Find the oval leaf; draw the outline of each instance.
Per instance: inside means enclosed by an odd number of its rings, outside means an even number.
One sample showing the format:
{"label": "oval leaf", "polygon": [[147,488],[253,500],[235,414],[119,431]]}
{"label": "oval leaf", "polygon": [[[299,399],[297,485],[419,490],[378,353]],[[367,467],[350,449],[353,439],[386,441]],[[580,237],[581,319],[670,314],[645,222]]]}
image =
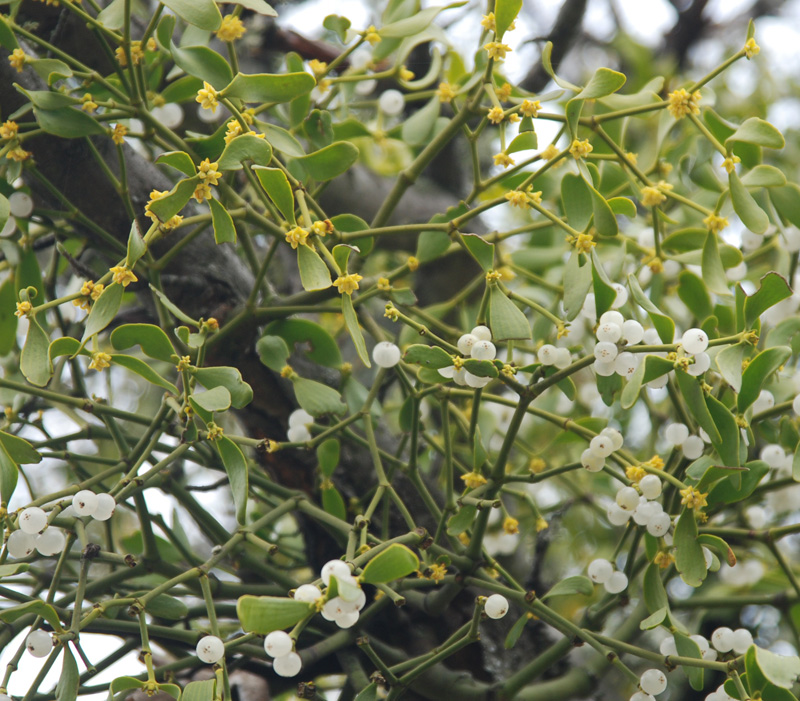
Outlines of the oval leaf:
{"label": "oval leaf", "polygon": [[283,597],[245,595],[239,598],[237,605],[237,614],[244,631],[264,635],[276,630],[282,630],[294,625],[315,611],[314,604]]}
{"label": "oval leaf", "polygon": [[411,574],[419,569],[419,560],[415,553],[403,544],[394,543],[370,560],[364,568],[359,580],[365,583],[372,584],[387,583]]}

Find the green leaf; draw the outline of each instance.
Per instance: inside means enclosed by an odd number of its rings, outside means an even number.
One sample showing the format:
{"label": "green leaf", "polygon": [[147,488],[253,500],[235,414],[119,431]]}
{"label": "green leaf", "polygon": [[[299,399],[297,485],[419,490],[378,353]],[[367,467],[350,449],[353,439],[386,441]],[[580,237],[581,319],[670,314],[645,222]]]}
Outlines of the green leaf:
{"label": "green leaf", "polygon": [[643,578],[643,590],[645,603],[649,612],[654,613],[662,609],[669,610],[669,603],[665,588],[661,578],[661,568],[654,563],[648,565]]}
{"label": "green leaf", "polygon": [[285,340],[290,348],[294,349],[295,344],[300,344],[308,359],[320,365],[327,367],[338,367],[343,363],[340,351],[334,339],[325,329],[315,322],[304,319],[288,319],[273,321],[264,328],[264,335],[274,335],[279,336]]}
{"label": "green leaf", "polygon": [[343,498],[340,493],[333,485],[327,486],[323,484],[320,491],[322,507],[325,512],[343,521],[347,520],[347,509]]}
{"label": "green leaf", "polygon": [[453,365],[453,357],[443,349],[437,346],[429,346],[422,344],[415,344],[408,347],[405,352],[403,358],[406,363],[415,363],[427,368],[438,369],[451,366]]}
{"label": "green leaf", "polygon": [[355,698],[354,701],[377,701],[378,697],[378,687],[376,682],[372,682],[362,689]]}
{"label": "green leaf", "polygon": [[0,565],[0,579],[7,577],[13,576],[20,573],[26,572],[31,566],[27,563],[15,563],[13,564]]}
{"label": "green leaf", "polygon": [[164,5],[170,9],[179,17],[188,23],[208,31],[213,31],[219,28],[222,18],[219,10],[213,0],[162,0]]}
{"label": "green leaf", "polygon": [[119,310],[121,304],[124,288],[121,284],[113,283],[104,288],[100,296],[93,305],[86,321],[84,333],[80,342],[84,345],[87,340],[107,327],[115,317]]}
{"label": "green leaf", "polygon": [[577,594],[585,596],[591,596],[594,591],[594,587],[590,579],[582,575],[573,575],[557,583],[546,593],[540,598],[543,600],[556,596],[569,596]]}
{"label": "green leaf", "polygon": [[205,392],[195,393],[191,395],[197,405],[207,412],[225,411],[231,407],[231,399],[230,392],[223,386],[218,386]]}
{"label": "green leaf", "polygon": [[449,236],[445,231],[422,231],[418,238],[415,256],[421,264],[433,261],[439,258],[450,247],[451,241]]}
{"label": "green leaf", "polygon": [[348,269],[348,263],[350,255],[356,249],[352,246],[345,244],[337,244],[332,248],[332,253],[335,263],[342,275],[346,274]]}
{"label": "green leaf", "polygon": [[630,199],[625,197],[612,197],[606,201],[615,215],[623,215],[633,220],[637,214],[636,204]]}
{"label": "green leaf", "polygon": [[[322,148],[331,144],[334,140],[334,132],[332,126],[332,120],[330,111],[315,109],[308,114],[303,121],[303,129],[308,136],[311,143],[315,148]],[[303,105],[307,112],[308,105]]]}
{"label": "green leaf", "polygon": [[[580,312],[592,283],[591,265],[585,263],[581,265],[582,255],[578,252],[573,250],[564,268],[563,284],[564,290],[564,307],[566,312],[567,320],[574,320]],[[578,179],[583,182],[582,178]]]}
{"label": "green leaf", "polygon": [[675,527],[674,538],[676,563],[676,568],[680,574],[683,581],[693,587],[699,587],[706,578],[707,573],[703,551],[697,539],[698,532],[695,514],[692,509],[685,508],[678,520]]}
{"label": "green leaf", "polygon": [[429,8],[415,12],[412,16],[389,23],[380,28],[379,33],[382,38],[401,38],[411,36],[419,33],[428,27],[436,16],[442,11],[447,9],[460,7],[466,4],[466,0],[442,6]]}
{"label": "green leaf", "polygon": [[620,396],[620,406],[624,409],[631,409],[638,399],[641,387],[642,386],[646,370],[646,363],[640,362],[633,374],[629,378]]}
{"label": "green leaf", "polygon": [[493,378],[498,377],[499,373],[497,368],[492,361],[486,360],[479,360],[471,358],[464,360],[464,368],[473,375],[480,377],[489,377]]}
{"label": "green leaf", "polygon": [[779,302],[791,296],[792,290],[786,279],[776,272],[772,271],[761,277],[759,289],[753,294],[747,297],[744,305],[746,328],[751,328],[760,315]]}
{"label": "green leaf", "polygon": [[109,689],[108,701],[113,701],[115,694],[124,691],[128,691],[134,689],[141,689],[145,687],[146,682],[130,677],[120,677],[110,682]]}
{"label": "green leaf", "polygon": [[[683,633],[675,632],[674,637],[677,650],[679,656],[702,659],[702,654],[699,647],[696,642]],[[696,690],[702,690],[704,685],[703,681],[704,671],[703,667],[695,667],[683,666],[682,668],[689,680],[691,687]]]}
{"label": "green leaf", "polygon": [[184,687],[182,695],[182,701],[213,701],[216,691],[216,679],[212,678],[204,681],[194,681],[190,682]]}
{"label": "green leaf", "polygon": [[330,271],[325,263],[316,251],[306,245],[299,245],[297,249],[297,260],[302,286],[307,291],[322,290],[331,287]]}
{"label": "green leaf", "polygon": [[165,389],[177,396],[181,393],[176,386],[165,379],[159,374],[149,365],[140,359],[132,356],[120,354],[112,354],[111,359],[112,363],[123,367],[137,374],[149,382]]}
{"label": "green leaf", "polygon": [[792,353],[791,348],[784,346],[777,346],[763,351],[752,359],[742,374],[742,386],[738,396],[737,407],[739,412],[743,413],[757,398],[766,379],[788,360]]}
{"label": "green leaf", "polygon": [[645,368],[645,373],[642,382],[645,384],[666,374],[674,369],[674,363],[662,357],[654,355],[647,355],[644,360]]}
{"label": "green leaf", "polygon": [[480,236],[476,234],[464,234],[461,238],[466,248],[479,264],[486,273],[493,268],[494,262],[494,244],[488,242]]}
{"label": "green leaf", "polygon": [[[226,471],[231,489],[236,510],[237,521],[241,524],[245,523],[248,492],[248,470],[246,458],[237,444],[225,436],[221,436],[215,442]],[[220,387],[204,394],[224,389]]]}
{"label": "green leaf", "polygon": [[720,255],[716,234],[711,232],[707,235],[702,254],[702,268],[703,278],[709,290],[719,295],[730,296],[730,291],[728,282]]}
{"label": "green leaf", "polygon": [[341,415],[345,412],[347,407],[341,400],[339,392],[319,382],[293,375],[292,381],[296,397],[300,406],[310,414],[315,417],[331,414]]}
{"label": "green leaf", "polygon": [[57,81],[63,78],[69,78],[73,76],[73,73],[69,66],[61,60],[48,58],[42,59],[31,59],[26,63],[33,68],[42,80],[46,81],[47,85],[52,85]]}
{"label": "green leaf", "polygon": [[125,12],[125,0],[113,0],[102,10],[97,15],[96,20],[109,29],[118,30],[122,28],[124,24]]}
{"label": "green leaf", "polygon": [[[181,599],[165,594],[160,594],[155,597],[148,600],[145,610],[150,614],[159,618],[170,620],[181,620],[187,617],[189,613],[189,609],[186,603]],[[144,595],[146,591],[139,592],[136,596]]]}
{"label": "green leaf", "polygon": [[722,376],[729,385],[738,393],[741,391],[742,379],[742,364],[744,353],[750,346],[745,343],[739,343],[723,349],[716,355],[716,364]]}
{"label": "green leaf", "polygon": [[769,165],[762,164],[757,166],[745,174],[741,179],[743,184],[747,187],[780,187],[786,185],[787,182],[785,174],[777,168]]}
{"label": "green leaf", "polygon": [[348,29],[350,28],[351,24],[350,20],[342,16],[332,14],[325,17],[323,21],[323,27],[335,33],[339,38],[342,43],[345,43]]}
{"label": "green leaf", "polygon": [[725,144],[726,148],[730,148],[729,144],[733,142],[743,142],[774,149],[782,149],[785,145],[785,139],[779,130],[768,122],[756,117],[753,117],[746,120],[731,136],[727,138]]}
{"label": "green leaf", "polygon": [[578,122],[582,109],[585,100],[605,97],[618,91],[626,82],[625,74],[602,67],[597,69],[587,85],[573,98],[567,103],[566,110],[567,122],[572,136],[577,134]]}
{"label": "green leaf", "polygon": [[447,533],[452,536],[456,536],[467,530],[472,524],[477,513],[477,507],[473,505],[464,505],[455,514],[448,519],[447,526]]}
{"label": "green leaf", "polygon": [[294,625],[315,612],[314,604],[283,597],[246,595],[239,598],[237,604],[237,615],[244,631],[264,635],[276,630],[282,630]]}
{"label": "green leaf", "polygon": [[536,150],[538,147],[538,138],[535,132],[530,130],[519,133],[508,146],[505,151],[506,154],[510,154],[528,150]]}
{"label": "green leaf", "polygon": [[[561,193],[562,205],[567,217],[570,226],[579,231],[583,231],[588,225],[593,215],[593,198],[586,180],[578,174],[566,173],[561,182]],[[573,256],[578,255],[573,252]]]}
{"label": "green leaf", "polygon": [[199,177],[195,176],[191,178],[180,180],[167,195],[150,203],[149,210],[155,214],[161,222],[166,222],[174,215],[181,211],[192,196],[197,186],[200,182]]}
{"label": "green leaf", "polygon": [[595,227],[599,235],[610,237],[618,235],[618,226],[616,217],[609,204],[605,199],[593,186],[589,185],[589,191],[591,196]]}
{"label": "green leaf", "polygon": [[730,546],[721,538],[717,536],[709,534],[702,534],[698,536],[698,542],[702,545],[704,545],[715,551],[720,559],[726,561],[730,567],[736,566],[736,557]]}
{"label": "green leaf", "polygon": [[[170,53],[177,66],[189,75],[209,83],[219,92],[231,83],[233,76],[228,62],[218,53],[205,46],[197,46],[179,47],[170,41]],[[192,3],[194,0],[185,0]]]}
{"label": "green leaf", "polygon": [[495,5],[494,9],[497,40],[501,40],[503,36],[515,19],[519,13],[523,4],[522,0],[495,0]]}
{"label": "green leaf", "polygon": [[518,640],[520,638],[525,626],[529,620],[527,614],[525,614],[519,618],[507,635],[504,642],[504,648],[508,650],[513,648]]}
{"label": "green leaf", "polygon": [[224,243],[230,243],[235,244],[237,239],[236,231],[232,217],[224,206],[212,196],[208,201],[210,205],[212,216],[212,224],[214,232],[215,241],[218,245]]}
{"label": "green leaf", "polygon": [[713,443],[719,444],[722,439],[708,409],[703,391],[698,380],[681,370],[676,370],[675,375],[679,388],[690,411],[700,426],[704,429],[711,439]]}
{"label": "green leaf", "polygon": [[248,9],[265,16],[276,17],[277,13],[270,5],[263,0],[227,0],[231,4],[239,5],[247,9]]}
{"label": "green leaf", "polygon": [[204,368],[197,368],[190,371],[197,381],[204,387],[210,390],[216,387],[225,387],[231,395],[231,405],[237,409],[241,409],[252,401],[253,393],[251,386],[243,380],[241,374],[238,369],[226,366],[215,366]]}
{"label": "green leaf", "polygon": [[294,165],[299,165],[306,174],[315,180],[322,181],[330,180],[347,171],[358,159],[359,151],[353,144],[343,141],[338,141],[324,148],[304,156],[293,159],[289,164]]}
{"label": "green leaf", "polygon": [[135,219],[131,226],[127,244],[126,267],[132,270],[139,259],[143,256],[147,249],[147,247],[140,232],[138,224]]}
{"label": "green leaf", "polygon": [[320,444],[317,448],[316,453],[320,471],[325,478],[330,478],[338,465],[340,457],[340,442],[336,439],[330,438]]}
{"label": "green leaf", "polygon": [[76,701],[80,683],[78,667],[69,645],[65,645],[63,653],[62,670],[56,686],[56,701]]}
{"label": "green leaf", "polygon": [[697,319],[702,320],[707,318],[712,315],[713,309],[708,290],[704,282],[699,276],[688,270],[682,270],[679,276],[678,295],[687,307]]}
{"label": "green leaf", "polygon": [[403,141],[409,145],[414,146],[421,146],[427,144],[432,137],[440,111],[442,103],[435,94],[423,107],[415,111],[401,126],[401,136]]}
{"label": "green leaf", "polygon": [[707,395],[705,399],[709,411],[721,437],[719,442],[711,441],[715,449],[726,466],[739,466],[741,463],[739,451],[740,429],[731,411],[721,402],[712,395]]}
{"label": "green leaf", "polygon": [[280,168],[269,168],[261,166],[253,166],[253,170],[265,191],[275,205],[283,216],[292,226],[296,226],[296,221],[294,211],[295,206],[293,192],[285,173]]}
{"label": "green leaf", "polygon": [[17,463],[12,459],[4,444],[0,443],[0,501],[7,506],[17,485],[19,470]]}
{"label": "green leaf", "polygon": [[668,618],[669,612],[668,607],[663,607],[651,613],[652,614],[641,621],[639,626],[641,630],[650,630],[656,628],[664,623],[664,621]]}
{"label": "green leaf", "polygon": [[733,504],[743,500],[750,496],[763,477],[769,473],[769,467],[764,461],[752,461],[746,464],[748,471],[741,475],[740,482],[735,482],[730,478],[717,483],[712,489],[708,497],[708,506],[714,506],[722,504]]}
{"label": "green leaf", "polygon": [[617,294],[616,290],[612,287],[599,258],[594,250],[592,250],[591,257],[592,262],[591,269],[593,289],[595,296],[595,306],[596,314],[598,318],[606,311],[610,308],[615,299]]}
{"label": "green leaf", "polygon": [[674,323],[671,318],[659,310],[644,293],[641,288],[635,275],[629,273],[628,278],[628,282],[631,293],[635,300],[648,314],[663,343],[668,344],[673,343],[675,330]]}
{"label": "green leaf", "polygon": [[800,227],[800,188],[797,184],[791,183],[783,187],[769,189],[769,196],[772,202],[782,219],[791,223],[796,227]]}
{"label": "green leaf", "polygon": [[150,324],[126,324],[116,328],[111,334],[110,339],[112,346],[117,350],[123,350],[136,345],[140,346],[143,353],[149,357],[173,364],[176,360],[172,357],[177,355],[172,343],[167,335],[160,327]]}
{"label": "green leaf", "polygon": [[106,133],[105,129],[93,118],[85,112],[71,107],[66,107],[55,110],[45,110],[34,108],[33,113],[40,127],[46,132],[64,138],[73,138]]}
{"label": "green leaf", "polygon": [[49,357],[49,336],[42,328],[36,318],[31,316],[25,342],[20,357],[20,371],[31,384],[43,387],[49,382],[52,374]]}
{"label": "green leaf", "polygon": [[7,18],[1,15],[0,16],[0,45],[1,45],[10,52],[19,47],[19,45],[13,32],[7,22]]}
{"label": "green leaf", "polygon": [[754,233],[759,234],[764,234],[769,225],[769,217],[758,204],[738,177],[734,171],[729,174],[729,183],[731,199],[736,214],[741,218],[743,224]]}
{"label": "green leaf", "polygon": [[419,569],[419,560],[416,554],[403,544],[395,543],[380,552],[368,562],[359,578],[363,582],[369,584],[377,584],[390,582],[408,575]]}
{"label": "green leaf", "polygon": [[52,605],[46,603],[40,599],[39,599],[5,609],[0,612],[0,621],[7,623],[11,623],[19,619],[24,616],[32,615],[40,617],[50,624],[56,633],[63,633],[64,631],[57,613],[55,609]]}
{"label": "green leaf", "polygon": [[266,335],[260,338],[256,345],[256,349],[259,355],[261,362],[275,372],[280,372],[286,364],[290,352],[286,343],[282,337]]}
{"label": "green leaf", "polygon": [[358,317],[353,305],[351,296],[347,294],[342,295],[342,311],[346,327],[352,339],[358,354],[360,358],[366,367],[371,367],[369,356],[359,322]]}
{"label": "green leaf", "polygon": [[0,356],[8,354],[14,348],[16,341],[15,337],[18,323],[18,319],[14,313],[15,304],[17,299],[13,276],[9,276],[0,286]]}
{"label": "green leaf", "polygon": [[236,97],[246,102],[263,103],[267,102],[284,103],[309,93],[315,86],[316,82],[313,76],[305,72],[290,72],[292,73],[272,74],[263,73],[257,74],[248,74],[238,73],[222,92],[225,97]]}
{"label": "green leaf", "polygon": [[791,689],[800,675],[800,658],[796,656],[785,656],[776,654],[754,645],[755,661],[759,670],[768,681],[776,686],[786,689]]}
{"label": "green leaf", "polygon": [[523,312],[510,300],[499,286],[493,285],[490,289],[490,300],[489,321],[494,341],[503,341],[517,339],[531,339],[531,329],[527,318]]}
{"label": "green leaf", "polygon": [[21,437],[0,431],[0,443],[5,449],[12,460],[17,463],[22,464],[36,464],[40,462],[42,458],[41,456],[28,441]]}
{"label": "green leaf", "polygon": [[167,165],[181,172],[188,177],[192,177],[196,175],[197,171],[195,166],[190,156],[185,151],[173,151],[163,153],[156,159],[156,163]]}
{"label": "green leaf", "polygon": [[218,167],[220,171],[242,170],[244,161],[250,161],[259,166],[266,166],[272,158],[272,147],[267,140],[250,133],[246,133],[238,136],[231,140],[225,147],[218,161]]}

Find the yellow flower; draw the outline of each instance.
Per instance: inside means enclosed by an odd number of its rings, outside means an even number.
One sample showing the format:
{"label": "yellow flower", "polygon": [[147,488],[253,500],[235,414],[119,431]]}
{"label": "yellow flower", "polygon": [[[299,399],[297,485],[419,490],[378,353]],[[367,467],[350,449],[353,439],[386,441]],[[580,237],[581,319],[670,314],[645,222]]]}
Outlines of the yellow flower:
{"label": "yellow flower", "polygon": [[246,124],[251,125],[255,122],[255,112],[253,108],[248,108],[250,109],[245,110],[241,113],[243,120]]}
{"label": "yellow flower", "polygon": [[393,288],[389,279],[385,277],[380,277],[378,280],[376,285],[379,290],[384,291],[389,291]]}
{"label": "yellow flower", "polygon": [[281,377],[286,378],[291,378],[294,374],[294,369],[289,365],[285,365],[282,369],[280,373]]}
{"label": "yellow flower", "polygon": [[549,528],[549,523],[542,516],[537,517],[535,528],[538,533]]}
{"label": "yellow flower", "polygon": [[453,86],[448,82],[441,82],[438,87],[437,91],[437,95],[441,103],[449,103],[457,96],[457,92]]}
{"label": "yellow flower", "polygon": [[728,226],[728,221],[726,217],[722,217],[713,213],[702,220],[708,230],[712,233],[718,234],[722,230]]}
{"label": "yellow flower", "polygon": [[166,231],[170,231],[176,229],[181,225],[183,220],[183,216],[175,214],[168,220],[161,225],[161,228]]}
{"label": "yellow flower", "polygon": [[528,194],[519,190],[505,192],[505,197],[510,203],[513,206],[525,209],[529,208]]}
{"label": "yellow flower", "polygon": [[543,471],[546,467],[546,462],[542,458],[536,457],[531,459],[528,466],[528,470],[533,474],[537,474]]}
{"label": "yellow flower", "polygon": [[339,276],[333,283],[337,288],[340,294],[345,294],[352,295],[353,292],[359,289],[359,285],[358,283],[362,278],[362,276],[356,273],[352,273],[343,276]]}
{"label": "yellow flower", "polygon": [[721,165],[721,167],[725,169],[727,173],[731,173],[735,171],[735,165],[741,162],[741,159],[737,156],[733,155],[725,158]]}
{"label": "yellow flower", "polygon": [[748,60],[752,58],[760,53],[760,48],[756,42],[754,38],[749,38],[744,45],[745,55]]}
{"label": "yellow flower", "polygon": [[334,231],[334,227],[332,223],[329,219],[315,221],[312,225],[312,229],[313,233],[319,236],[324,236]]}
{"label": "yellow flower", "polygon": [[198,177],[206,184],[210,186],[216,186],[223,173],[218,172],[218,162],[211,163],[209,158],[205,158],[200,164],[198,168]]}
{"label": "yellow flower", "polygon": [[385,308],[384,317],[388,318],[395,323],[399,318],[399,314],[396,308],[391,303],[387,303]]}
{"label": "yellow flower", "polygon": [[[140,41],[131,41],[130,48],[131,59],[134,65],[138,65],[144,57],[144,53],[142,49]],[[115,50],[115,56],[120,66],[125,67],[127,66],[127,56],[123,47],[117,47]]]}
{"label": "yellow flower", "polygon": [[157,49],[157,43],[154,37],[150,37],[147,42],[146,46],[147,50],[151,51],[156,51]]}
{"label": "yellow flower", "polygon": [[500,42],[496,42],[492,41],[483,46],[490,59],[500,61],[505,59],[507,53],[512,50],[509,46]]}
{"label": "yellow flower", "polygon": [[414,256],[410,256],[407,260],[407,265],[410,271],[413,272],[417,270],[419,266],[419,260]]}
{"label": "yellow flower", "polygon": [[145,215],[151,219],[155,223],[159,222],[158,217],[149,209],[154,201],[161,199],[169,194],[169,191],[159,191],[154,189],[150,194],[150,199],[145,207]]}
{"label": "yellow flower", "polygon": [[104,352],[97,352],[92,354],[92,359],[88,367],[96,370],[100,371],[111,366],[111,355]]}
{"label": "yellow flower", "polygon": [[512,86],[507,82],[500,87],[496,89],[495,93],[497,97],[500,101],[504,102],[508,101],[511,95],[512,90]]}
{"label": "yellow flower", "polygon": [[540,153],[540,157],[545,160],[549,160],[553,159],[559,155],[560,151],[555,145],[551,143]]}
{"label": "yellow flower", "polygon": [[204,81],[203,84],[204,87],[197,92],[196,101],[200,104],[203,109],[211,109],[213,114],[218,106],[218,93],[210,83]]}
{"label": "yellow flower", "polygon": [[23,149],[21,146],[17,146],[10,150],[6,154],[6,158],[13,161],[21,162],[26,160],[32,156],[32,153]]}
{"label": "yellow flower", "polygon": [[579,159],[585,158],[594,150],[588,140],[582,140],[574,139],[570,147],[569,151],[576,160]]}
{"label": "yellow flower", "polygon": [[707,499],[708,493],[702,493],[694,487],[690,486],[679,491],[682,498],[681,503],[692,509],[698,509],[707,505]]}
{"label": "yellow flower", "polygon": [[465,482],[466,486],[470,489],[474,489],[483,485],[487,483],[486,478],[475,471],[461,475],[461,480]]}
{"label": "yellow flower", "polygon": [[647,461],[641,463],[643,467],[648,467],[654,469],[663,469],[664,465],[663,459],[659,455],[655,455]]}
{"label": "yellow flower", "polygon": [[698,103],[701,97],[700,91],[696,91],[691,94],[682,88],[668,94],[667,104],[667,108],[670,113],[675,119],[679,119],[688,114],[696,115],[700,113],[700,109]]}
{"label": "yellow flower", "polygon": [[8,59],[11,66],[15,68],[18,72],[22,72],[27,58],[25,54],[22,49],[17,48],[13,50]]}
{"label": "yellow flower", "polygon": [[494,165],[497,166],[502,166],[505,168],[515,165],[515,161],[507,154],[503,152],[493,155]]}
{"label": "yellow flower", "polygon": [[246,30],[241,20],[232,13],[223,17],[220,27],[216,31],[217,36],[221,41],[232,42],[242,37]]}
{"label": "yellow flower", "polygon": [[504,519],[503,525],[503,529],[505,533],[510,534],[517,534],[519,531],[519,524],[518,520],[509,516]]}
{"label": "yellow flower", "polygon": [[641,189],[641,201],[644,207],[652,207],[660,205],[667,199],[665,195],[660,192],[656,187],[648,186]]}
{"label": "yellow flower", "polygon": [[226,145],[235,138],[243,133],[242,125],[235,119],[231,119],[227,124],[227,130],[224,138]]}
{"label": "yellow flower", "polygon": [[634,165],[636,165],[638,160],[638,154],[634,152],[625,152],[624,154],[627,161]]}
{"label": "yellow flower", "polygon": [[521,121],[521,119],[518,114],[514,113],[512,113],[507,116],[507,119],[510,124],[514,124],[517,123]]}
{"label": "yellow flower", "polygon": [[113,274],[113,282],[121,285],[126,288],[131,282],[137,282],[138,279],[133,272],[124,266],[115,266],[109,269]]}
{"label": "yellow flower", "polygon": [[446,575],[447,571],[446,565],[440,563],[436,563],[431,565],[427,568],[428,573],[426,577],[436,582],[443,580]]}
{"label": "yellow flower", "polygon": [[203,182],[198,184],[193,193],[192,196],[198,203],[201,203],[205,200],[211,198],[212,194],[210,187],[207,183]]}
{"label": "yellow flower", "polygon": [[27,317],[30,313],[32,309],[32,304],[28,301],[24,301],[16,303],[16,307],[15,316],[22,318],[23,316]]}
{"label": "yellow flower", "polygon": [[376,28],[371,24],[367,29],[365,33],[365,38],[367,42],[374,46],[376,44],[380,42],[381,38]]}
{"label": "yellow flower", "polygon": [[16,137],[18,133],[19,128],[17,123],[13,121],[5,121],[0,127],[0,137],[4,140],[10,140]]}
{"label": "yellow flower", "polygon": [[221,438],[224,432],[222,427],[218,426],[213,422],[208,425],[207,439],[211,441],[215,441]]}
{"label": "yellow flower", "polygon": [[541,103],[537,100],[532,101],[526,99],[520,104],[519,111],[524,117],[537,118],[541,107]]}
{"label": "yellow flower", "polygon": [[409,69],[404,65],[402,65],[398,72],[399,79],[406,82],[412,81],[415,77],[415,73]]}
{"label": "yellow flower", "polygon": [[124,142],[124,138],[128,131],[126,126],[118,123],[114,127],[111,133],[111,137],[113,142],[118,145],[122,145]]}
{"label": "yellow flower", "polygon": [[481,25],[486,31],[493,32],[496,30],[496,21],[494,12],[491,12],[486,15],[482,16]]}
{"label": "yellow flower", "polygon": [[285,241],[290,244],[293,249],[297,249],[298,245],[307,245],[307,239],[310,232],[298,226],[296,226],[285,234]]}
{"label": "yellow flower", "polygon": [[322,76],[327,72],[328,64],[324,62],[317,59],[311,59],[309,62],[309,68],[314,76],[318,79]]}
{"label": "yellow flower", "polygon": [[656,256],[652,256],[649,260],[645,261],[647,266],[648,266],[653,274],[657,274],[663,272],[664,268],[663,262],[660,258]]}
{"label": "yellow flower", "polygon": [[191,360],[190,356],[186,355],[187,356],[182,356],[176,366],[176,369],[180,372],[187,370],[191,365]]}
{"label": "yellow flower", "polygon": [[592,248],[596,247],[596,244],[591,233],[580,233],[577,237],[569,236],[567,239],[568,243],[571,243],[578,251],[589,254]]}
{"label": "yellow flower", "polygon": [[504,118],[504,110],[500,107],[496,106],[491,108],[488,112],[487,116],[489,120],[492,124],[498,124],[502,122]]}
{"label": "yellow flower", "polygon": [[219,323],[217,319],[213,317],[209,317],[205,322],[201,317],[201,324],[204,331],[215,332],[219,330]]}
{"label": "yellow flower", "polygon": [[567,324],[560,320],[557,325],[557,339],[568,336],[570,332],[569,328],[568,328]]}
{"label": "yellow flower", "polygon": [[81,109],[87,113],[95,111],[98,107],[97,103],[93,101],[91,93],[85,93],[81,99],[82,104]]}
{"label": "yellow flower", "polygon": [[637,483],[644,477],[648,474],[643,467],[631,465],[625,468],[626,476],[633,482]]}
{"label": "yellow flower", "polygon": [[662,569],[667,569],[670,565],[674,563],[675,559],[673,554],[669,552],[663,551],[659,551],[656,555],[654,559],[654,563]]}

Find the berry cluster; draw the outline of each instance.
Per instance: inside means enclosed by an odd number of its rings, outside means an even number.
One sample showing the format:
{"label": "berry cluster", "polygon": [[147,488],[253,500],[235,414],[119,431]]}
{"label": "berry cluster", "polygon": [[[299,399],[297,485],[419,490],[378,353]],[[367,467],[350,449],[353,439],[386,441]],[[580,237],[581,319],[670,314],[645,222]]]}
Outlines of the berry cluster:
{"label": "berry cluster", "polygon": [[667,686],[667,678],[664,672],[660,670],[652,668],[642,673],[639,683],[640,691],[635,692],[630,698],[630,701],[654,701],[654,697],[664,692]]}
{"label": "berry cluster", "polygon": [[[473,328],[471,332],[463,335],[458,339],[457,344],[459,351],[463,356],[481,360],[493,360],[496,356],[497,350],[491,339],[492,335],[490,329],[482,324]],[[479,388],[486,386],[492,378],[476,376],[464,368],[453,365],[439,369],[439,374],[448,379],[452,379],[458,385]]]}
{"label": "berry cluster", "polygon": [[628,585],[628,576],[623,572],[615,570],[613,563],[605,559],[600,558],[592,561],[588,566],[587,573],[590,579],[597,584],[602,584],[608,593],[613,594],[617,594],[625,590]]}
{"label": "berry cluster", "polygon": [[665,431],[665,439],[674,447],[679,447],[686,458],[690,460],[694,460],[698,458],[703,454],[705,447],[705,441],[701,435],[690,435],[688,427],[682,423],[673,423],[668,425]]}

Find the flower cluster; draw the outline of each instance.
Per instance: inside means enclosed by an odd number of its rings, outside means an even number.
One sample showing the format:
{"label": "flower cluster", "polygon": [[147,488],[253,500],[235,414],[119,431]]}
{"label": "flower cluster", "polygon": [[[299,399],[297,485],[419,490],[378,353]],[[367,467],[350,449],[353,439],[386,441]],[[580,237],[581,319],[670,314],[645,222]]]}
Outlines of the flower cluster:
{"label": "flower cluster", "polygon": [[699,102],[701,95],[699,91],[689,92],[683,88],[677,90],[669,93],[667,100],[667,108],[669,112],[675,119],[679,119],[689,114],[696,115],[700,113]]}
{"label": "flower cluster", "polygon": [[246,29],[239,17],[232,14],[224,16],[219,27],[216,31],[217,36],[221,41],[232,42],[242,37],[246,31]]}

